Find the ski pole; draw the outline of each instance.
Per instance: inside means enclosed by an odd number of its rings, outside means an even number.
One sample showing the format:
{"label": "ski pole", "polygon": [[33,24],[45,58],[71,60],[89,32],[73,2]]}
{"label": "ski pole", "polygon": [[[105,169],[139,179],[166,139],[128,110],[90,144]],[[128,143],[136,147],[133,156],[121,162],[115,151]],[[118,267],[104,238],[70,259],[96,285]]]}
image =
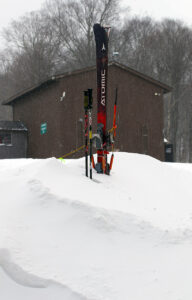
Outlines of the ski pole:
{"label": "ski pole", "polygon": [[92,89],[88,89],[89,105],[89,143],[90,147],[89,145],[90,153],[90,179],[92,179],[92,104],[93,100],[92,95]]}
{"label": "ski pole", "polygon": [[114,111],[113,120],[113,135],[112,150],[112,154],[110,162],[110,167],[109,167],[111,171],[112,167],[114,158],[114,145],[116,134],[116,112],[117,104],[118,92],[118,88],[116,88],[115,97]]}
{"label": "ski pole", "polygon": [[88,92],[86,91],[84,91],[84,101],[85,117],[85,174],[88,178]]}

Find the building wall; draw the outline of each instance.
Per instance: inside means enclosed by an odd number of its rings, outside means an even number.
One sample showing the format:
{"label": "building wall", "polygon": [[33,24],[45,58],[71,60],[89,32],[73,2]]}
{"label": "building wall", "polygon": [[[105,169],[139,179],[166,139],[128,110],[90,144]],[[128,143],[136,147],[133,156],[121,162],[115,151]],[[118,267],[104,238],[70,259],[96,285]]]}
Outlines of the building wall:
{"label": "building wall", "polygon": [[[96,71],[92,70],[83,73],[75,74],[63,78],[43,87],[15,102],[13,112],[14,120],[19,120],[23,122],[28,129],[28,157],[34,157],[43,158],[52,156],[59,157],[79,147],[84,144],[84,119],[83,96],[83,91],[93,87],[93,107],[93,132],[96,132],[96,116],[97,112],[96,87]],[[118,124],[115,148],[121,151],[141,153],[145,153],[162,160],[164,159],[163,130],[163,92],[161,88],[149,82],[115,66],[109,67],[108,96],[108,128],[112,128],[113,118],[113,108],[115,97],[115,88],[118,87],[117,126]],[[47,122],[47,133],[43,135],[40,134],[40,124]],[[65,98],[61,101],[60,99],[63,94],[65,91]],[[77,155],[82,156],[84,151],[80,151]],[[156,97],[155,92],[161,95]]]}
{"label": "building wall", "polygon": [[[124,70],[112,66],[110,71],[111,75],[110,82],[110,86],[115,87],[118,78],[118,97],[117,120],[118,125],[117,134],[117,139],[116,148],[120,148],[120,151],[142,153],[150,155],[160,160],[164,160],[163,128],[163,90],[159,87],[143,79],[133,75]],[[109,95],[109,99],[114,99],[115,94],[114,87]],[[109,116],[112,117],[113,115],[112,109],[114,108],[110,104],[110,111]],[[110,120],[110,124],[112,124],[112,120]],[[158,96],[154,95],[158,93]]]}
{"label": "building wall", "polygon": [[[14,120],[23,120],[23,121],[28,129],[28,157],[36,157],[41,158],[54,156],[59,157],[73,150],[84,143],[84,138],[83,134],[84,128],[84,123],[79,121],[80,118],[84,122],[83,95],[83,91],[89,87],[91,88],[96,79],[95,78],[95,72],[89,72],[74,76],[67,77],[52,83],[36,91],[30,95],[27,95],[18,101],[13,106],[13,114]],[[41,124],[47,122],[47,133],[43,135],[40,134],[40,128]],[[65,90],[66,95],[62,102],[60,99]]]}
{"label": "building wall", "polygon": [[4,120],[8,121],[12,121],[13,120],[13,116],[12,107],[3,105],[1,104],[1,100],[0,102],[0,121],[4,121]]}
{"label": "building wall", "polygon": [[23,131],[12,131],[11,134],[12,145],[0,145],[0,159],[17,158],[26,158],[27,152],[27,132]]}

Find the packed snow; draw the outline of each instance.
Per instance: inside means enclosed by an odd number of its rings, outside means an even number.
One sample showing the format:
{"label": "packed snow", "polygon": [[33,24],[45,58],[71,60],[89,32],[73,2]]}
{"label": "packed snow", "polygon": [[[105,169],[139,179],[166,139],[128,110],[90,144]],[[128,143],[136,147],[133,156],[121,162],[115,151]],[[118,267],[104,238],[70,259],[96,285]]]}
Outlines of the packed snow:
{"label": "packed snow", "polygon": [[125,153],[116,153],[113,169],[110,176],[93,173],[93,181],[84,176],[84,159],[60,161],[54,158],[40,160],[26,159],[0,160],[0,299],[7,300],[129,300],[192,300],[191,280],[192,276],[192,166],[188,164],[163,163],[151,157],[144,155]]}

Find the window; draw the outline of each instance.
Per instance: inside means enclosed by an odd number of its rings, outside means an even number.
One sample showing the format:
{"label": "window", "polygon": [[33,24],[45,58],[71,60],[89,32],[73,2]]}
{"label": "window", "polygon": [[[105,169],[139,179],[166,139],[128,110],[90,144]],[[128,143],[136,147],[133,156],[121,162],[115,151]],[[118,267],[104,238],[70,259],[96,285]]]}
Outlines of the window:
{"label": "window", "polygon": [[11,133],[0,133],[0,145],[11,145],[12,144],[11,141]]}

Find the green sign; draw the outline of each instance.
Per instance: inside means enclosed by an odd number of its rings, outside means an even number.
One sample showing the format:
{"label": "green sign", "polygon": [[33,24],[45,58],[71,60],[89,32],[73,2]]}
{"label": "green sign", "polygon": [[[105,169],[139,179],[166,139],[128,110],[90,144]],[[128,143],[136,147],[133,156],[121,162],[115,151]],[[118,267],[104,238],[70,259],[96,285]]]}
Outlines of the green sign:
{"label": "green sign", "polygon": [[40,129],[40,131],[41,135],[45,134],[47,131],[47,123],[42,123]]}

